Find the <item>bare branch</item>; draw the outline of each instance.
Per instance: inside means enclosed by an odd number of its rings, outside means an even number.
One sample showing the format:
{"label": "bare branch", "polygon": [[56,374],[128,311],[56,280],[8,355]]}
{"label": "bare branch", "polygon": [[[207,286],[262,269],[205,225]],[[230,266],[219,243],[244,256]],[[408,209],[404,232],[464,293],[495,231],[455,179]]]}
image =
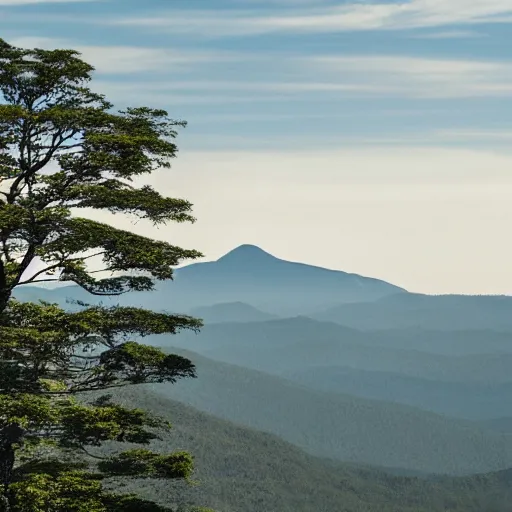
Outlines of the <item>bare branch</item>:
{"label": "bare branch", "polygon": [[107,460],[108,458],[109,457],[105,457],[94,455],[87,451],[84,446],[80,446],[79,448],[88,456],[95,459],[100,460]]}
{"label": "bare branch", "polygon": [[[72,258],[65,257],[58,262],[43,269],[38,271],[32,275],[32,277],[24,281],[16,283],[18,286],[35,282],[37,282],[33,280],[38,276],[47,272],[61,268],[65,262],[69,262],[82,261],[101,255],[105,253],[105,251],[100,251],[100,252],[87,256]],[[53,280],[59,280],[57,279],[50,279]],[[46,281],[42,280],[38,282]]]}
{"label": "bare branch", "polygon": [[21,282],[16,285],[17,286],[15,287],[33,283],[50,282],[57,282],[61,280],[58,278],[47,278],[49,279],[34,280]]}

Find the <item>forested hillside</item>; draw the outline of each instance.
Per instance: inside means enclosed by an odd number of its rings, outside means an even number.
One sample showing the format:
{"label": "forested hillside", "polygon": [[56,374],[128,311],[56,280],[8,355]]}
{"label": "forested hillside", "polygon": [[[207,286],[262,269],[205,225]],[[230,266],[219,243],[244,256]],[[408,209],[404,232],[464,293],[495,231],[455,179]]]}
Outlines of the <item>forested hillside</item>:
{"label": "forested hillside", "polygon": [[512,473],[508,471],[466,478],[425,478],[394,476],[383,471],[313,457],[274,436],[219,419],[155,393],[145,386],[114,391],[115,401],[141,407],[165,417],[171,421],[173,430],[152,444],[153,449],[164,451],[185,449],[195,454],[197,471],[193,477],[199,485],[189,486],[183,482],[162,482],[150,479],[129,481],[118,480],[111,483],[116,487],[122,485],[123,491],[135,490],[148,498],[162,503],[189,504],[205,504],[223,512],[310,512],[314,511],[339,512],[509,512],[512,498]]}

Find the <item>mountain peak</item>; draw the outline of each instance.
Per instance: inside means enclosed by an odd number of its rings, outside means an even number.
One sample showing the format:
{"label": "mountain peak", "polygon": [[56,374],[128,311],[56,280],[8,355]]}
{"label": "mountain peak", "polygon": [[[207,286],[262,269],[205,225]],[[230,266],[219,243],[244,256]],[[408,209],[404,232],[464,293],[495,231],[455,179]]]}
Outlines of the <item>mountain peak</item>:
{"label": "mountain peak", "polygon": [[217,260],[218,262],[233,261],[237,261],[253,262],[259,260],[277,259],[275,257],[258,247],[254,245],[248,244],[244,244],[237,247],[226,254]]}

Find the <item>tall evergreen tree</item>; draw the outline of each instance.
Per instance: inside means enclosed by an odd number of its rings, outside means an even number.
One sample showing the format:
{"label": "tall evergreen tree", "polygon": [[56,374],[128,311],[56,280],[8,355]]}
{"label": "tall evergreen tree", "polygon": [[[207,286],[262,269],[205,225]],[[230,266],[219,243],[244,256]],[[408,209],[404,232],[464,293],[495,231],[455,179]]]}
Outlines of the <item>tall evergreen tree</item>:
{"label": "tall evergreen tree", "polygon": [[[125,451],[101,460],[94,458],[94,448],[111,441],[148,444],[167,423],[140,410],[120,406],[98,391],[133,384],[174,381],[184,377],[195,377],[195,366],[187,359],[138,343],[132,338],[201,327],[201,322],[188,316],[163,314],[132,307],[107,307],[83,304],[77,311],[66,311],[54,304],[17,302],[11,296],[15,287],[51,280],[72,282],[93,295],[117,295],[132,291],[152,291],[156,280],[172,279],[174,267],[184,260],[203,256],[198,252],[171,245],[80,216],[81,209],[95,209],[117,214],[128,214],[159,224],[194,221],[189,201],[163,196],[151,186],[135,186],[134,178],[153,172],[157,167],[168,168],[178,149],[173,141],[184,122],[169,120],[165,111],[141,107],[115,112],[103,95],[93,93],[87,86],[94,68],[80,59],[77,51],[15,48],[0,38],[0,481],[0,510],[16,512],[51,512],[162,511],[167,509],[132,495],[120,496],[107,491],[103,480],[110,476],[146,476],[187,479],[193,470],[192,456],[187,453],[156,454],[145,448]],[[90,261],[102,261],[102,268],[93,270]],[[84,398],[90,390],[98,392],[94,400]]]}

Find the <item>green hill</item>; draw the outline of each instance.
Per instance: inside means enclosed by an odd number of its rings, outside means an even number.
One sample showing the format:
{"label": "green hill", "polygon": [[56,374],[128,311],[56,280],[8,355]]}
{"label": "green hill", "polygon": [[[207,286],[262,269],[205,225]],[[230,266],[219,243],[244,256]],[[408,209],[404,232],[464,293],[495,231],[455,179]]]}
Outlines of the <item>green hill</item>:
{"label": "green hill", "polygon": [[472,382],[462,383],[418,378],[397,373],[361,370],[349,367],[324,365],[326,366],[312,366],[283,373],[279,376],[319,391],[342,393],[370,399],[404,404],[441,414],[481,422],[512,413],[512,383],[499,384]]}
{"label": "green hill", "polygon": [[274,434],[316,456],[335,458],[340,460],[426,472],[459,475],[505,469],[512,466],[512,437],[486,430],[471,422],[447,417],[403,405],[369,400],[347,395],[316,391],[268,374],[211,360],[185,350],[168,348],[168,350],[189,357],[197,365],[198,379],[181,381],[173,385],[155,385],[154,389],[165,396],[227,420]]}
{"label": "green hill", "polygon": [[430,479],[397,477],[375,469],[358,467],[313,457],[272,435],[235,425],[154,393],[147,387],[138,386],[113,391],[116,401],[145,409],[168,418],[173,424],[173,431],[154,444],[153,449],[165,451],[185,449],[195,453],[198,485],[191,487],[184,484],[150,479],[111,481],[112,486],[126,492],[136,490],[146,497],[168,505],[176,504],[205,505],[222,512],[480,512],[509,512],[512,498],[512,478],[509,471],[467,478],[436,478]]}

